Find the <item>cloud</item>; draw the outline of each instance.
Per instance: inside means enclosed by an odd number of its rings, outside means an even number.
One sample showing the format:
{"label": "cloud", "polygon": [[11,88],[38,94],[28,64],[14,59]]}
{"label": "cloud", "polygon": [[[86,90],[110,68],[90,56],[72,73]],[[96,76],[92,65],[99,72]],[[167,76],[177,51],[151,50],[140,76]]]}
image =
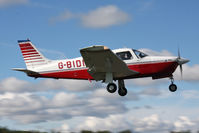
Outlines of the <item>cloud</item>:
{"label": "cloud", "polygon": [[21,93],[22,92],[31,92],[50,91],[75,91],[89,91],[93,90],[94,87],[96,89],[104,87],[103,86],[103,84],[93,81],[91,84],[89,81],[81,80],[68,80],[62,79],[58,80],[50,79],[40,80],[39,82],[35,83],[33,83],[18,79],[14,77],[10,77],[0,81],[0,93],[9,92]]}
{"label": "cloud", "polygon": [[182,96],[186,99],[195,99],[195,100],[199,99],[198,95],[199,97],[199,91],[195,90],[183,90],[182,92]]}
{"label": "cloud", "polygon": [[162,94],[163,93],[159,90],[161,89],[155,88],[146,88],[139,92],[141,95],[154,96],[158,96]]}
{"label": "cloud", "polygon": [[134,132],[141,133],[168,133],[168,131],[179,131],[191,129],[193,129],[194,130],[198,128],[193,126],[198,125],[195,123],[186,116],[179,116],[176,121],[175,119],[174,121],[166,119],[162,119],[159,114],[153,114],[146,116],[138,118],[137,116],[128,113],[124,114],[120,114],[110,115],[105,118],[91,117],[85,117],[76,128],[76,130],[80,131],[81,130],[87,130],[98,131],[103,129],[104,130],[109,130],[115,132],[117,132],[128,129]]}
{"label": "cloud", "polygon": [[59,129],[55,129],[55,132],[68,133],[73,131],[70,131],[70,126],[67,124],[63,124]]}
{"label": "cloud", "polygon": [[43,49],[39,48],[39,52],[40,51],[45,54],[45,53],[49,55],[50,54],[51,55],[55,55],[53,56],[57,58],[54,59],[61,59],[59,58],[64,59],[66,59],[65,53],[59,51],[53,50]]}
{"label": "cloud", "polygon": [[[195,122],[185,115],[174,121],[167,119],[162,119],[161,115],[155,113],[156,107],[152,107],[151,105],[145,105],[139,104],[142,100],[148,96],[162,96],[162,91],[154,88],[141,88],[141,90],[134,92],[131,89],[126,97],[120,97],[117,93],[111,94],[106,91],[105,87],[99,85],[96,90],[94,82],[93,87],[88,81],[62,80],[55,80],[45,79],[33,84],[29,82],[10,77],[1,81],[0,86],[1,93],[0,94],[0,118],[12,120],[18,123],[28,124],[39,123],[54,122],[58,121],[61,123],[65,121],[70,121],[69,123],[65,123],[54,131],[60,131],[65,132],[70,131],[91,130],[98,130],[102,128],[105,130],[118,131],[129,129],[136,132],[143,133],[157,133],[161,131],[163,132],[180,129],[180,127],[185,127],[182,129],[188,129],[191,127],[195,126]],[[191,92],[182,92],[182,96],[188,99],[196,93],[195,98],[199,92],[195,91]],[[129,102],[136,102],[135,107],[128,106]],[[71,90],[78,90],[82,93],[77,93]],[[71,121],[73,121],[73,126],[71,126]],[[185,93],[189,93],[191,95],[186,95]],[[91,85],[92,89],[87,86]],[[140,117],[145,114],[147,116]],[[77,119],[76,123],[73,119]],[[151,111],[154,114],[150,114]]]}
{"label": "cloud", "polygon": [[110,5],[106,6],[102,6],[98,8],[87,13],[73,13],[69,11],[65,11],[59,15],[55,17],[53,17],[48,21],[52,24],[56,24],[55,23],[67,21],[73,19],[77,19],[80,23],[83,26],[89,28],[104,28],[113,26],[123,24],[129,21],[130,20],[130,16],[126,13],[117,7],[118,6],[113,5]]}
{"label": "cloud", "polygon": [[190,129],[192,129],[193,126],[196,125],[195,123],[191,121],[188,117],[184,116],[179,116],[178,120],[174,122],[175,130],[180,131]]}
{"label": "cloud", "polygon": [[83,123],[78,126],[77,125],[77,129],[82,130],[87,130],[98,131],[103,130],[118,131],[125,130],[129,128],[129,123],[126,121],[124,116],[122,115],[109,115],[109,116],[105,118],[91,117],[86,117]]}
{"label": "cloud", "polygon": [[134,125],[134,131],[142,133],[160,133],[158,132],[164,133],[165,131],[165,133],[169,131],[170,129],[171,131],[172,126],[169,122],[162,120],[161,119],[158,114],[153,114],[149,116],[146,116],[146,117],[139,119],[135,118],[131,119],[133,120],[132,124]]}
{"label": "cloud", "polygon": [[0,7],[6,7],[14,5],[26,4],[30,1],[28,0],[0,0]]}
{"label": "cloud", "polygon": [[155,3],[154,4],[154,0],[149,0],[151,1],[141,1],[140,6],[138,9],[138,11],[142,12],[147,11],[153,8]]}
{"label": "cloud", "polygon": [[186,64],[184,65],[183,66],[183,74],[181,79],[181,74],[179,68],[178,66],[178,68],[174,74],[174,78],[175,76],[177,80],[183,80],[189,82],[195,82],[199,81],[199,70],[198,72],[199,68],[199,64],[192,65],[192,66]]}
{"label": "cloud", "polygon": [[60,22],[69,20],[75,17],[75,14],[74,14],[69,11],[65,11],[59,15],[55,17],[53,17],[48,21],[52,24],[54,24]]}
{"label": "cloud", "polygon": [[100,7],[95,10],[91,11],[87,14],[82,15],[81,18],[81,22],[83,25],[83,26],[91,28],[101,28],[110,27],[110,26],[122,24],[128,22],[130,18],[128,14],[120,10],[117,6],[111,5],[108,6]]}
{"label": "cloud", "polygon": [[164,50],[160,51],[160,52],[149,49],[144,48],[142,49],[138,49],[141,51],[149,55],[154,56],[173,56],[173,54],[166,50]]}
{"label": "cloud", "polygon": [[4,79],[1,81],[0,82],[0,92],[17,92],[26,91],[24,90],[29,91],[31,90],[25,90],[27,89],[25,88],[29,88],[29,83],[26,81],[20,80],[14,77],[11,77]]}
{"label": "cloud", "polygon": [[40,95],[33,93],[11,93],[7,92],[9,93],[0,94],[0,114],[1,118],[5,118],[7,119],[14,120],[19,123],[23,123],[26,124],[43,122],[52,121],[56,121],[70,119],[74,117],[83,116],[90,116],[102,118],[106,117],[111,114],[116,114],[125,112],[128,110],[123,103],[119,98],[112,99],[107,97],[98,97],[88,93],[83,96],[79,96],[74,93],[58,92],[53,94],[53,96],[48,96],[48,92],[44,95],[40,94]]}

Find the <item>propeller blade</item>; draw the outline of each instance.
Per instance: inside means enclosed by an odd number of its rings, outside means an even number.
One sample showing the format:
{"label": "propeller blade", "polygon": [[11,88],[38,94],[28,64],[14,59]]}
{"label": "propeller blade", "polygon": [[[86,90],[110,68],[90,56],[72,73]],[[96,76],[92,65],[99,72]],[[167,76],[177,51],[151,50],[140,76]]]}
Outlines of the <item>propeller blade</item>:
{"label": "propeller blade", "polygon": [[181,60],[180,50],[178,46],[178,56],[177,61],[180,68],[181,78],[182,79],[183,72]]}
{"label": "propeller blade", "polygon": [[181,78],[183,77],[183,69],[181,64],[180,66]]}
{"label": "propeller blade", "polygon": [[179,46],[178,48],[178,59],[181,59],[180,52]]}

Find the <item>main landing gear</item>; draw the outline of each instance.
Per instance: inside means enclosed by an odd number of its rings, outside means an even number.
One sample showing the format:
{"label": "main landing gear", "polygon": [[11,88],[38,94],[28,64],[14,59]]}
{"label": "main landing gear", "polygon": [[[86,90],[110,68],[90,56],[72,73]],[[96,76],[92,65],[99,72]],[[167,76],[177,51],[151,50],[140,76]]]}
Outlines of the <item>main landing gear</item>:
{"label": "main landing gear", "polygon": [[[118,94],[121,96],[125,96],[127,93],[127,89],[125,87],[124,80],[118,80],[118,86],[119,90],[118,88]],[[116,92],[117,88],[116,84],[114,83],[109,83],[107,86],[107,91],[111,93],[112,93]]]}
{"label": "main landing gear", "polygon": [[171,78],[170,76],[171,82],[171,83],[169,87],[169,89],[171,92],[175,92],[177,90],[177,86],[173,83],[174,81],[173,75]]}

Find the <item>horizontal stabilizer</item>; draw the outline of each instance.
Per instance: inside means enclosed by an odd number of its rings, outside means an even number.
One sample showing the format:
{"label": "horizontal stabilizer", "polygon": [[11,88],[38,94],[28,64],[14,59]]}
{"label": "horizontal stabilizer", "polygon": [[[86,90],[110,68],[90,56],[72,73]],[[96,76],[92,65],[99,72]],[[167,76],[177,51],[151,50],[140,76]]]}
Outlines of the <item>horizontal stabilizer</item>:
{"label": "horizontal stabilizer", "polygon": [[34,77],[38,77],[39,73],[37,72],[26,69],[22,68],[12,68],[12,70],[17,71],[23,72],[27,74],[29,76]]}

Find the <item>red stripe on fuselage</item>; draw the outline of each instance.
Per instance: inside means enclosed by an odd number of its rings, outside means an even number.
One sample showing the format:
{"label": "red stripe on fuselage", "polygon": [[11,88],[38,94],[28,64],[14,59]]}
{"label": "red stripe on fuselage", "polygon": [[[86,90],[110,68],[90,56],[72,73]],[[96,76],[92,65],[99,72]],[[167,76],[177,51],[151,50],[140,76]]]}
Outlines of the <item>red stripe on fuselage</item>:
{"label": "red stripe on fuselage", "polygon": [[79,70],[63,71],[53,72],[39,74],[42,76],[40,77],[47,77],[58,78],[73,79],[93,79],[87,71],[87,69],[81,69]]}
{"label": "red stripe on fuselage", "polygon": [[[165,77],[169,76],[170,75],[174,72],[178,65],[176,62],[155,62],[157,63],[153,63],[137,64],[128,64],[129,69],[139,72],[139,74],[130,76],[128,77],[118,77],[118,79],[120,78],[127,79],[132,78],[149,77],[161,75],[166,75]],[[86,71],[89,69],[87,69],[83,68],[85,69],[75,70],[76,69],[71,70],[67,70],[67,68],[64,72],[64,70],[60,71],[52,72],[41,73],[40,76],[41,77],[59,78],[74,79],[93,79],[91,75]]]}
{"label": "red stripe on fuselage", "polygon": [[167,73],[171,71],[173,73],[177,67],[179,65],[175,62],[154,62],[152,63],[148,63],[138,64],[128,65],[129,69],[136,71],[138,71],[141,75],[144,74],[150,75],[156,73],[162,73],[166,72]]}

